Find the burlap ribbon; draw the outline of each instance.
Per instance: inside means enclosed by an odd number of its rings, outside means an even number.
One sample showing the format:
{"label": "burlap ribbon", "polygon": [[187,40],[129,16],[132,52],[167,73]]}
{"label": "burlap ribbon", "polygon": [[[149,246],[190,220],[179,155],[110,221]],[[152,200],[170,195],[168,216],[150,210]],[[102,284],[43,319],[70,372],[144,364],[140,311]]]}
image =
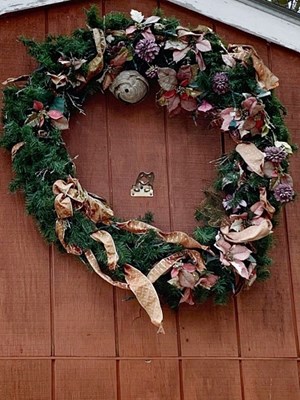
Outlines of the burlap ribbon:
{"label": "burlap ribbon", "polygon": [[[57,180],[53,186],[53,193],[56,195],[54,203],[55,208],[58,218],[56,222],[56,233],[60,242],[67,252],[76,255],[80,255],[84,254],[90,266],[97,274],[101,278],[113,286],[123,289],[132,291],[135,295],[138,301],[150,317],[152,323],[159,328],[157,333],[164,333],[162,324],[163,320],[163,315],[158,296],[153,284],[158,278],[169,271],[175,263],[186,258],[190,258],[195,265],[197,270],[201,273],[205,268],[205,264],[201,255],[198,250],[211,251],[208,247],[202,245],[184,232],[164,232],[154,226],[140,221],[132,220],[114,224],[118,229],[122,229],[135,234],[145,234],[152,230],[156,232],[157,236],[168,243],[179,244],[187,249],[172,255],[156,263],[146,277],[142,272],[130,265],[126,264],[124,268],[126,283],[113,280],[113,279],[102,271],[96,257],[90,248],[84,251],[75,245],[66,243],[65,238],[65,233],[68,228],[68,218],[72,217],[75,210],[81,210],[93,223],[102,223],[108,225],[112,223],[113,211],[104,200],[92,195],[82,188],[78,180],[70,176],[67,181]],[[119,258],[113,238],[106,230],[97,230],[89,236],[103,245],[107,256],[107,265],[110,270],[116,270]]]}
{"label": "burlap ribbon", "polygon": [[104,64],[104,54],[106,47],[106,42],[104,33],[101,29],[94,28],[92,31],[96,49],[97,53],[97,55],[89,62],[88,67],[88,71],[86,79],[86,81],[88,81],[94,77],[102,71]]}

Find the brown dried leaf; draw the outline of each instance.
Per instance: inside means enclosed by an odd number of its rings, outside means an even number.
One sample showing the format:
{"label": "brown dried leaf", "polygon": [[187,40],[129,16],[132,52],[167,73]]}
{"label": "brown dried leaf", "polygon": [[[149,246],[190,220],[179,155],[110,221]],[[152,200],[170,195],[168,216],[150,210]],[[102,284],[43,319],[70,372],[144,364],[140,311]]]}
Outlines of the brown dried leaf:
{"label": "brown dried leaf", "polygon": [[163,90],[168,91],[173,90],[176,88],[177,84],[176,72],[175,70],[171,68],[166,67],[164,68],[159,68],[158,71],[158,80],[159,84]]}
{"label": "brown dried leaf", "polygon": [[88,81],[94,77],[96,75],[102,71],[104,64],[103,56],[106,48],[106,44],[104,32],[99,29],[95,28],[91,31],[93,31],[93,36],[97,52],[97,55],[89,62],[88,67],[88,73],[86,79]]}
{"label": "brown dried leaf", "polygon": [[244,243],[258,240],[262,238],[267,236],[272,233],[272,222],[268,219],[266,219],[259,224],[261,225],[254,225],[247,228],[239,232],[229,232],[229,225],[224,225],[226,226],[221,227],[221,231],[227,241],[235,243]]}
{"label": "brown dried leaf", "polygon": [[17,153],[25,144],[25,142],[23,141],[21,142],[20,142],[16,144],[12,147],[11,153],[11,157],[12,161],[13,161]]}
{"label": "brown dried leaf", "polygon": [[263,170],[264,160],[264,153],[259,150],[253,143],[242,143],[237,145],[235,150],[239,153],[248,166],[256,173],[260,176],[264,176]]}
{"label": "brown dried leaf", "polygon": [[2,81],[2,85],[6,85],[12,83],[21,81],[25,81],[29,79],[29,75],[21,75],[21,76],[14,78],[10,78],[6,79],[3,83]]}

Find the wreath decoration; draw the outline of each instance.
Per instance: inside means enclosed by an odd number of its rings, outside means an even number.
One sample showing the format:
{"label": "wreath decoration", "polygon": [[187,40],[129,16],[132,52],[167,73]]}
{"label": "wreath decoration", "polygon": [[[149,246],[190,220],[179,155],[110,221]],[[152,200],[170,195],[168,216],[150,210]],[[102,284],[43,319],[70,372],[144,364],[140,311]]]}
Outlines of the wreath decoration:
{"label": "wreath decoration", "polygon": [[[11,152],[15,176],[10,186],[11,191],[20,190],[24,192],[27,211],[34,216],[41,232],[48,242],[57,244],[60,249],[77,256],[103,279],[114,286],[132,291],[155,325],[162,331],[163,316],[158,295],[173,308],[184,302],[191,304],[203,302],[211,296],[217,304],[226,303],[228,297],[253,284],[256,279],[261,280],[268,277],[271,260],[267,255],[275,216],[283,205],[294,198],[292,178],[288,173],[289,159],[294,149],[290,142],[289,133],[283,121],[284,109],[272,91],[278,84],[278,80],[265,65],[253,47],[245,45],[226,45],[210,28],[202,26],[192,29],[181,26],[177,19],[166,17],[158,9],[152,16],[145,18],[140,11],[131,10],[130,17],[120,13],[111,13],[100,19],[96,8],[92,7],[87,13],[87,29],[78,29],[70,36],[48,37],[41,43],[22,38],[30,53],[39,62],[39,67],[30,75],[7,79],[4,84],[4,132],[0,144]],[[83,112],[82,105],[86,97],[94,92],[110,90],[117,98],[128,103],[135,103],[145,98],[151,81],[158,82],[157,104],[166,108],[170,116],[189,114],[196,122],[198,115],[204,113],[212,124],[231,137],[235,143],[235,149],[229,154],[224,155],[217,161],[217,177],[196,212],[199,223],[192,237],[182,232],[164,232],[151,224],[151,215],[147,214],[144,219],[124,221],[117,219],[106,201],[83,188],[75,175],[75,167],[62,139],[61,131],[67,129],[71,113],[75,111]]]}

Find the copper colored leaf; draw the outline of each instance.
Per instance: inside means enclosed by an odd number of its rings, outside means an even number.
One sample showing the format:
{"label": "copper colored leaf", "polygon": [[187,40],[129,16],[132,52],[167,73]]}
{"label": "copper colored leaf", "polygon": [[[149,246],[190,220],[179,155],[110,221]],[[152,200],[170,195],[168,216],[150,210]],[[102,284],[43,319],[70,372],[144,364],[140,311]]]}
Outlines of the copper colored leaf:
{"label": "copper colored leaf", "polygon": [[56,127],[57,129],[61,130],[65,130],[69,129],[69,124],[68,119],[64,116],[55,120],[56,119],[51,119],[51,121],[52,125]]}
{"label": "copper colored leaf", "polygon": [[170,91],[176,88],[177,84],[176,72],[175,70],[171,68],[166,67],[164,68],[159,68],[158,71],[158,80],[159,84],[163,90]]}
{"label": "copper colored leaf", "polygon": [[236,146],[236,150],[241,156],[252,171],[256,173],[260,176],[263,176],[264,153],[259,150],[253,143],[241,143]]}

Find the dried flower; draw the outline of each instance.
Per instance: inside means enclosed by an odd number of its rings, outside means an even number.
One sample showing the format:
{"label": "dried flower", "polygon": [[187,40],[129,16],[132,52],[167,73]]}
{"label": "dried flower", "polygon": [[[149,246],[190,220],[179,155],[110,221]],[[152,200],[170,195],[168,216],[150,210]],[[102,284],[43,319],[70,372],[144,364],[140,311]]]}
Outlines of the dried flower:
{"label": "dried flower", "polygon": [[228,92],[230,88],[229,83],[229,79],[227,73],[223,72],[216,72],[212,79],[212,88],[214,92],[220,95]]}
{"label": "dried flower", "polygon": [[281,183],[277,185],[274,190],[274,195],[277,201],[282,202],[280,203],[285,203],[290,201],[293,200],[294,194],[295,194],[293,189],[291,185],[287,183]]}
{"label": "dried flower", "polygon": [[232,245],[224,239],[222,235],[218,234],[215,246],[220,252],[220,260],[223,265],[228,267],[230,266],[234,267],[234,268],[239,275],[246,279],[250,278],[249,277],[249,272],[243,261],[250,257],[251,251],[247,247],[242,245],[236,244]]}
{"label": "dried flower", "polygon": [[280,163],[287,157],[287,153],[285,149],[283,147],[269,146],[264,149],[265,155],[265,159],[274,163]]}
{"label": "dried flower", "polygon": [[141,39],[137,44],[135,48],[135,52],[138,56],[138,57],[147,62],[149,62],[153,61],[158,54],[160,49],[160,48],[155,41],[147,39]]}

